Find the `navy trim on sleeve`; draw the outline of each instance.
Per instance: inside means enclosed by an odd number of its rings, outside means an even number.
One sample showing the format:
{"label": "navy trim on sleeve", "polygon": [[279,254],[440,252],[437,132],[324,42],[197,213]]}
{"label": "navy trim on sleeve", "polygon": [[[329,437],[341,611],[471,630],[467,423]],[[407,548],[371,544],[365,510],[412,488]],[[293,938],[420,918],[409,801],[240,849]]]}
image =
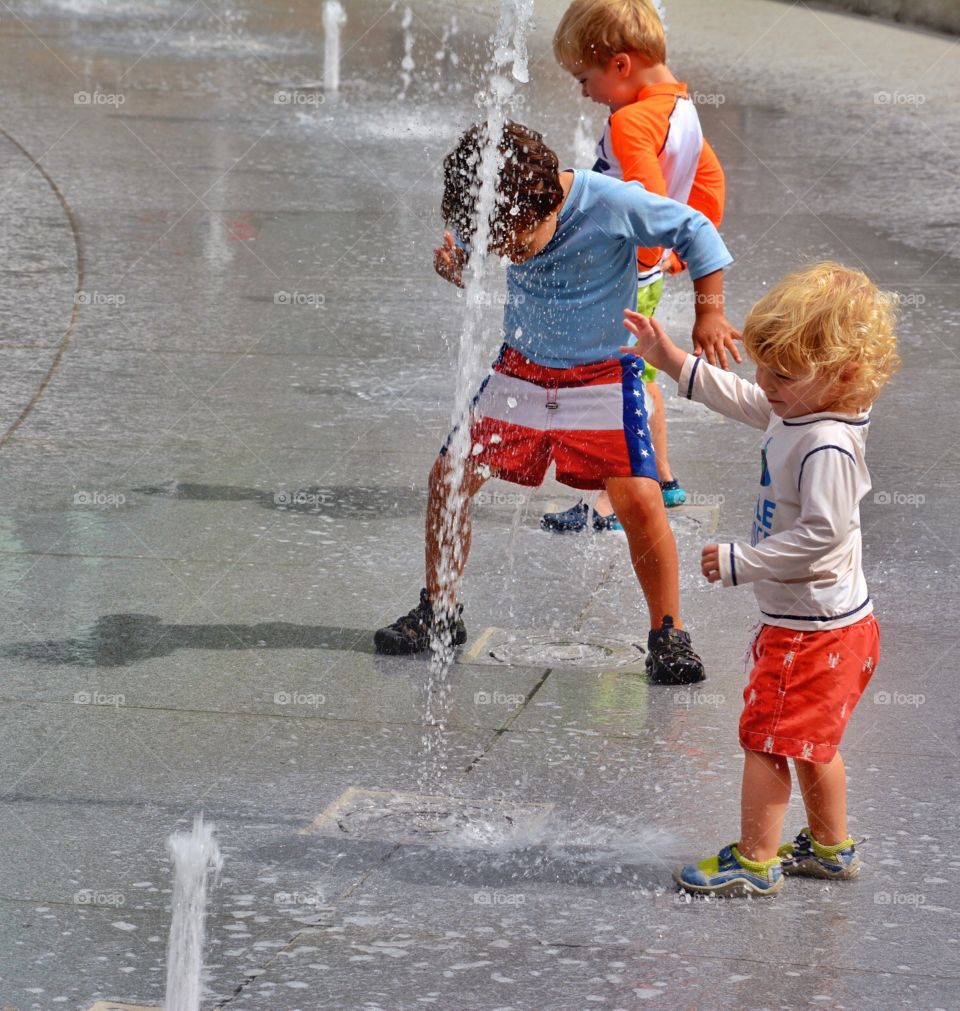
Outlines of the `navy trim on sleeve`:
{"label": "navy trim on sleeve", "polygon": [[691,371],[688,383],[688,387],[686,395],[686,399],[691,400],[694,382],[696,373],[701,363],[702,359],[697,357]]}
{"label": "navy trim on sleeve", "polygon": [[806,421],[791,421],[783,418],[782,422],[785,426],[792,427],[797,427],[819,423],[825,421],[830,421],[842,423],[852,426],[858,427],[868,425],[871,420],[869,416],[866,419],[856,421],[841,417],[827,417],[817,418]]}
{"label": "navy trim on sleeve", "polygon": [[870,603],[869,595],[862,604],[849,611],[838,615],[816,616],[802,616],[787,614],[774,614],[764,611],[760,612],[766,616],[774,619],[817,622],[829,622],[842,619],[854,615],[865,607]]}
{"label": "navy trim on sleeve", "polygon": [[738,584],[736,576],[735,559],[735,547],[732,542],[730,545],[730,560],[732,584],[733,586],[737,586]]}
{"label": "navy trim on sleeve", "polygon": [[803,469],[807,460],[813,455],[821,451],[829,449],[834,449],[850,458],[856,466],[856,460],[852,453],[842,447],[832,444],[828,444],[817,447],[806,454],[801,462],[798,478],[798,490],[802,481]]}

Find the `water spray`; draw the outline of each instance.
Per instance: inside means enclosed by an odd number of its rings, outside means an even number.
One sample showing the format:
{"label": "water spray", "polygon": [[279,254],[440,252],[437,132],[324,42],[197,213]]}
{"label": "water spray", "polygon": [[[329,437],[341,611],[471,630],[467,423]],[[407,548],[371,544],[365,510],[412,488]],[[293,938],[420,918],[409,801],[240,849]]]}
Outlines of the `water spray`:
{"label": "water spray", "polygon": [[167,847],[174,864],[174,877],[171,930],[168,945],[166,987],[164,1011],[200,1011],[208,877],[212,870],[217,879],[223,863],[212,825],[204,824],[202,813],[196,817],[192,831],[172,834],[168,840]]}
{"label": "water spray", "polygon": [[[500,19],[494,39],[488,89],[479,95],[479,104],[484,114],[485,131],[482,139],[477,197],[477,227],[471,239],[471,252],[465,278],[466,313],[459,348],[452,436],[447,455],[449,462],[447,507],[441,520],[440,539],[441,556],[440,567],[441,599],[434,603],[439,613],[454,614],[461,549],[454,536],[466,515],[467,502],[461,490],[465,472],[465,462],[471,450],[470,433],[470,414],[472,395],[478,386],[489,356],[481,341],[481,336],[490,234],[490,218],[496,207],[498,178],[502,167],[502,157],[499,147],[508,108],[515,94],[514,81],[526,82],[529,76],[526,37],[533,14],[533,0],[501,0]],[[443,676],[453,660],[452,633],[445,627],[439,634],[431,634],[432,671]]]}
{"label": "water spray", "polygon": [[326,0],[323,11],[323,23],[325,35],[324,56],[324,88],[326,92],[333,93],[339,91],[340,75],[341,45],[341,30],[347,19],[342,4],[337,0]]}

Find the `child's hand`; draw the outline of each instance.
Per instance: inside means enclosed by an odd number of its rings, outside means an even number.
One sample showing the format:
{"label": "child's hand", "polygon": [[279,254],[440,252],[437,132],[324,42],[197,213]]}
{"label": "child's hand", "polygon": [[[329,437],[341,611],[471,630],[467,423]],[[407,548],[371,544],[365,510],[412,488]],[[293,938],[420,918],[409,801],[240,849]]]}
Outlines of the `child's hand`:
{"label": "child's hand", "polygon": [[702,573],[707,579],[711,583],[720,581],[721,577],[719,562],[719,544],[710,544],[703,547],[701,558],[701,569]]}
{"label": "child's hand", "polygon": [[686,354],[674,344],[657,320],[626,308],[624,312],[624,326],[637,337],[637,344],[620,348],[621,353],[639,355],[650,365],[665,372],[676,380],[679,376]]}
{"label": "child's hand", "polygon": [[742,336],[730,323],[722,312],[717,311],[699,315],[695,322],[692,334],[694,354],[699,356],[703,354],[710,365],[718,365],[724,369],[729,369],[727,351],[729,350],[735,362],[740,363],[742,358],[735,341],[741,340]]}
{"label": "child's hand", "polygon": [[682,273],[687,269],[685,265],[672,249],[666,259],[662,262],[661,267],[664,274],[671,275],[676,275]]}
{"label": "child's hand", "polygon": [[463,289],[462,271],[467,259],[466,251],[456,245],[452,233],[444,231],[444,245],[434,250],[434,266],[437,273],[443,278]]}

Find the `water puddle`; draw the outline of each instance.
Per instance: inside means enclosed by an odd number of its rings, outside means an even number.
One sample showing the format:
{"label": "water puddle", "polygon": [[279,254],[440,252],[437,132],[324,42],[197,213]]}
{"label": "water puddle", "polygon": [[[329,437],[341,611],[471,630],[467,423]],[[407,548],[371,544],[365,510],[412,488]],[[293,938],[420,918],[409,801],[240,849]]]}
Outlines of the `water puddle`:
{"label": "water puddle", "polygon": [[410,793],[349,788],[304,832],[357,840],[389,842],[401,845],[426,845],[498,847],[523,844],[541,832],[553,810],[553,804],[523,804],[494,800],[478,800]]}

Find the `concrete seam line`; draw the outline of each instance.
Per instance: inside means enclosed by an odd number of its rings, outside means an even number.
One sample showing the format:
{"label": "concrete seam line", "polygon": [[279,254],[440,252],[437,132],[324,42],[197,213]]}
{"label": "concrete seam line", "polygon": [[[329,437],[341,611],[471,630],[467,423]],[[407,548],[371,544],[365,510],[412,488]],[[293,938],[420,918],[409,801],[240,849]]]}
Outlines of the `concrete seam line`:
{"label": "concrete seam line", "polygon": [[20,142],[0,126],[0,134],[6,139],[28,159],[33,167],[42,175],[59,202],[67,218],[74,241],[76,260],[76,282],[72,310],[66,329],[51,363],[29,401],[14,421],[0,437],[0,449],[5,445],[34,409],[59,368],[71,339],[75,331],[85,273],[83,251],[78,221],[72,208],[55,181],[38,161]]}

